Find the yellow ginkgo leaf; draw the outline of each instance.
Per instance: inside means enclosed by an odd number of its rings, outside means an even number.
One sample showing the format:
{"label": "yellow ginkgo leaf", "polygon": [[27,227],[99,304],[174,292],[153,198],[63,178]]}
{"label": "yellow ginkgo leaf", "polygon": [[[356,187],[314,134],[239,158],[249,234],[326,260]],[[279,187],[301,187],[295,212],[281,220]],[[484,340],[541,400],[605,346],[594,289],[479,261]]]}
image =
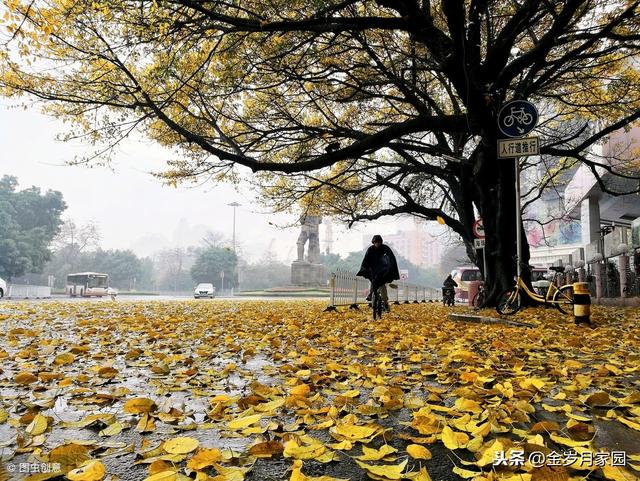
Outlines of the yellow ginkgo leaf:
{"label": "yellow ginkgo leaf", "polygon": [[49,454],[49,462],[69,466],[76,466],[89,459],[89,449],[85,446],[75,443],[69,443],[53,448]]}
{"label": "yellow ginkgo leaf", "polygon": [[25,385],[30,384],[37,381],[38,377],[33,374],[29,372],[21,372],[14,377],[14,381],[16,384]]}
{"label": "yellow ginkgo leaf", "polygon": [[601,468],[603,473],[606,478],[615,481],[636,481],[639,479],[628,471],[616,466],[605,465]]}
{"label": "yellow ginkgo leaf", "polygon": [[359,426],[351,424],[341,424],[334,426],[331,430],[340,436],[345,438],[349,440],[359,440],[363,439],[368,438],[374,434],[378,430],[374,427],[368,426]]}
{"label": "yellow ginkgo leaf", "polygon": [[466,447],[466,446],[469,441],[469,437],[464,433],[458,432],[454,432],[449,426],[445,426],[442,431],[441,438],[444,444],[448,449],[453,450],[462,448]]}
{"label": "yellow ginkgo leaf", "polygon": [[144,481],[176,481],[177,477],[176,471],[172,470],[165,470],[167,471],[162,471],[151,475],[144,479]]}
{"label": "yellow ginkgo leaf", "polygon": [[268,441],[253,445],[248,451],[250,455],[260,458],[267,458],[271,457],[275,454],[283,453],[284,448],[283,444],[278,441]]}
{"label": "yellow ginkgo leaf", "polygon": [[554,442],[571,447],[580,447],[591,446],[591,440],[581,441],[576,441],[569,438],[564,437],[553,434],[550,434],[550,437]]}
{"label": "yellow ginkgo leaf", "polygon": [[121,433],[124,428],[123,424],[119,422],[116,422],[111,424],[104,429],[100,431],[99,431],[98,435],[101,436],[113,436]]}
{"label": "yellow ginkgo leaf", "polygon": [[423,460],[431,459],[432,456],[430,451],[426,447],[416,444],[409,444],[406,449],[407,453],[414,459],[425,459]]}
{"label": "yellow ginkgo leaf", "polygon": [[163,443],[163,448],[167,453],[172,454],[185,454],[189,453],[193,451],[199,446],[199,442],[197,439],[189,437],[177,437],[172,439],[168,440]]}
{"label": "yellow ginkgo leaf", "polygon": [[39,435],[43,433],[47,430],[48,426],[48,419],[41,414],[37,414],[32,421],[27,427],[25,431],[33,436]]}
{"label": "yellow ginkgo leaf", "polygon": [[461,477],[465,479],[469,479],[474,478],[477,476],[481,476],[482,472],[468,470],[455,466],[452,470],[453,472],[457,474]]}
{"label": "yellow ginkgo leaf", "polygon": [[483,467],[493,463],[496,458],[496,453],[501,453],[505,452],[505,446],[498,440],[496,440],[486,448],[482,453],[476,464],[481,467]]}
{"label": "yellow ginkgo leaf", "polygon": [[421,467],[419,471],[417,472],[409,473],[405,474],[405,477],[413,481],[432,481],[432,480],[425,467]]}
{"label": "yellow ginkgo leaf", "polygon": [[56,356],[53,362],[57,365],[67,365],[73,363],[75,359],[75,357],[72,353],[68,352],[60,354]]}
{"label": "yellow ginkgo leaf", "polygon": [[291,395],[296,396],[303,396],[301,397],[307,396],[310,392],[310,386],[306,384],[303,383],[296,386],[291,389]]}
{"label": "yellow ginkgo leaf", "polygon": [[536,390],[540,390],[545,386],[545,382],[543,379],[537,378],[531,377],[533,378],[527,378],[520,381],[519,385],[524,389],[528,389],[535,388]]}
{"label": "yellow ginkgo leaf", "polygon": [[191,459],[187,463],[187,467],[194,470],[200,470],[222,460],[222,454],[219,449],[215,448],[210,449],[199,449]]}
{"label": "yellow ginkgo leaf", "polygon": [[290,457],[296,459],[316,459],[326,452],[326,447],[319,443],[308,444],[302,446],[292,440],[286,443],[284,448],[283,455],[286,457]]}
{"label": "yellow ginkgo leaf", "polygon": [[302,460],[294,460],[292,472],[291,476],[288,481],[349,481],[348,479],[336,478],[328,476],[313,477],[307,476],[302,473]]}
{"label": "yellow ginkgo leaf", "polygon": [[97,460],[90,460],[85,462],[78,468],[68,472],[65,476],[71,481],[98,481],[102,480],[106,472],[105,468],[102,462]]}
{"label": "yellow ginkgo leaf", "polygon": [[262,417],[262,414],[256,414],[238,418],[237,418],[227,423],[227,426],[229,429],[236,430],[245,428],[260,421]]}
{"label": "yellow ginkgo leaf", "polygon": [[398,451],[390,445],[384,444],[378,449],[369,448],[364,445],[362,449],[364,453],[360,456],[355,457],[362,461],[377,461],[385,457]]}
{"label": "yellow ginkgo leaf", "polygon": [[134,398],[129,400],[125,403],[123,408],[126,413],[135,414],[150,413],[156,410],[157,406],[153,400],[146,398]]}
{"label": "yellow ginkgo leaf", "polygon": [[403,476],[403,472],[407,464],[408,460],[403,461],[400,465],[370,465],[360,461],[356,460],[356,463],[369,474],[370,474],[392,480],[400,480]]}

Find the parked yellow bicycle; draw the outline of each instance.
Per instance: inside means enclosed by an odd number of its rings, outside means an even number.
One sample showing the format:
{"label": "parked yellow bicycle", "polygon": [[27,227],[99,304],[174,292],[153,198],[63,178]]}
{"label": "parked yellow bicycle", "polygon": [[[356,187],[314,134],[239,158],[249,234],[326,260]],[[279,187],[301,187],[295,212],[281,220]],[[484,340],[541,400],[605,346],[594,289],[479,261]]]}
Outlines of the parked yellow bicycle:
{"label": "parked yellow bicycle", "polygon": [[556,282],[558,275],[564,272],[565,268],[561,266],[552,266],[549,269],[555,272],[544,296],[531,291],[524,282],[521,277],[517,277],[515,286],[506,290],[499,295],[496,309],[499,313],[508,315],[516,313],[521,307],[522,303],[522,296],[525,295],[537,302],[556,307],[561,312],[567,314],[573,312],[573,285],[569,284],[557,287]]}

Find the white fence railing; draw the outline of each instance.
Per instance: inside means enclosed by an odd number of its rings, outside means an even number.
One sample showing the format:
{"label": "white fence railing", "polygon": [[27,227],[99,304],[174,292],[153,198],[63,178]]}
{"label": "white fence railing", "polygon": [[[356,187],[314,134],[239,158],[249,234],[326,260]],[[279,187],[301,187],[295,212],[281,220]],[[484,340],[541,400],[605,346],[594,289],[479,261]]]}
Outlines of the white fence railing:
{"label": "white fence railing", "polygon": [[8,292],[6,297],[10,299],[31,298],[51,298],[51,287],[47,286],[25,285],[19,285],[13,284],[8,286]]}
{"label": "white fence railing", "polygon": [[[353,309],[357,309],[359,304],[367,303],[366,298],[369,292],[370,287],[370,283],[367,279],[357,276],[351,272],[338,271],[331,273],[330,280],[330,303],[326,310],[334,310],[339,306],[348,306]],[[409,283],[400,280],[393,283],[397,288],[393,288],[387,283],[387,289],[389,301],[397,304],[404,303],[414,303],[440,300],[441,296],[440,289],[436,289]]]}

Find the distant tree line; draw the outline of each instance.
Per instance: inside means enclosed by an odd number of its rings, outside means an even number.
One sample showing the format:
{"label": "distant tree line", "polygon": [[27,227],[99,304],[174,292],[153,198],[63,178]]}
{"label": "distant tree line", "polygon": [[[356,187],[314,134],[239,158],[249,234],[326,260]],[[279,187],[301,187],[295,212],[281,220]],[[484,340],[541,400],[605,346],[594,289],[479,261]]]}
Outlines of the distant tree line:
{"label": "distant tree line", "polygon": [[[209,232],[198,246],[178,247],[161,250],[152,256],[140,257],[130,250],[112,249],[104,250],[100,245],[101,238],[99,226],[93,220],[81,225],[70,219],[61,218],[66,205],[60,192],[47,191],[43,194],[37,186],[22,190],[17,189],[18,181],[15,177],[5,176],[0,181],[0,276],[17,283],[21,282],[48,285],[50,275],[54,277],[54,288],[64,288],[68,273],[88,271],[109,273],[111,285],[121,290],[185,292],[191,290],[198,282],[211,282],[219,290],[233,287],[248,290],[285,286],[290,283],[290,265],[278,260],[270,248],[260,260],[250,263],[243,259],[241,248],[235,253],[221,233]],[[320,259],[328,275],[334,270],[358,271],[364,252],[354,251],[343,258],[336,254],[323,254]],[[437,269],[423,269],[398,256],[399,269],[408,269],[411,282],[432,286],[439,285],[443,272]]]}

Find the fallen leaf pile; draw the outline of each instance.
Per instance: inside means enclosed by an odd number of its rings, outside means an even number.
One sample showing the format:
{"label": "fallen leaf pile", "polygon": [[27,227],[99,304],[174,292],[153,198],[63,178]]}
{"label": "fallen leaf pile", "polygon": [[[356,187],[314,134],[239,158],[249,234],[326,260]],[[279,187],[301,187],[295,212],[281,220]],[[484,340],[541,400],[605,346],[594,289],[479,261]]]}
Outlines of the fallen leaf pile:
{"label": "fallen leaf pile", "polygon": [[[22,479],[7,473],[22,463],[46,465],[56,471],[23,474],[25,480],[67,479],[77,481],[136,479],[151,481],[230,481],[279,479],[293,481],[470,479],[477,481],[575,481],[588,478],[632,481],[640,468],[639,310],[593,307],[596,329],[574,325],[571,318],[547,309],[527,309],[513,317],[537,325],[533,328],[448,321],[449,310],[435,304],[398,305],[380,321],[372,322],[369,310],[322,313],[324,304],[315,301],[159,302],[58,302],[0,303],[0,479]],[[625,467],[612,462],[613,451],[626,451]],[[537,465],[530,454],[541,453],[547,461]],[[606,459],[600,466],[584,459]],[[509,462],[524,455],[523,463]]]}

